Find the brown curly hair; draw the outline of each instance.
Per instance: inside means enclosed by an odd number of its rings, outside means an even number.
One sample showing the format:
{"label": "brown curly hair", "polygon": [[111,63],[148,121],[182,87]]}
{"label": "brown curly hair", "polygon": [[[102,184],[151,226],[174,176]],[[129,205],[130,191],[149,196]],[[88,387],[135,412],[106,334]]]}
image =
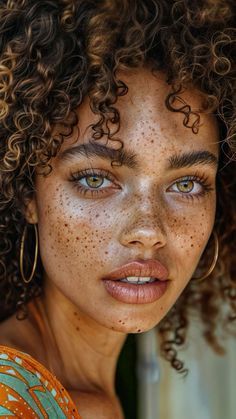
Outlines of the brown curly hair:
{"label": "brown curly hair", "polygon": [[[157,328],[161,343],[162,354],[178,372],[185,372],[182,361],[177,358],[176,346],[184,344],[191,312],[199,313],[203,323],[205,339],[218,354],[225,352],[217,337],[218,325],[233,332],[230,326],[236,317],[236,218],[235,205],[236,199],[235,176],[236,136],[236,88],[236,53],[235,4],[234,0],[78,0],[0,0],[0,238],[0,321],[16,313],[18,320],[27,317],[27,302],[43,291],[43,267],[39,256],[33,281],[27,285],[22,281],[19,268],[19,255],[20,241],[26,221],[25,210],[27,203],[35,192],[34,183],[35,168],[51,169],[49,160],[56,155],[62,143],[80,121],[75,112],[85,96],[89,97],[92,111],[99,116],[99,121],[92,126],[94,140],[103,136],[114,137],[120,126],[120,115],[115,106],[118,97],[127,93],[128,87],[117,75],[117,71],[150,65],[153,71],[164,70],[167,82],[172,89],[165,102],[169,111],[182,113],[185,127],[197,133],[201,115],[192,112],[191,107],[180,98],[181,92],[191,84],[201,90],[206,98],[202,111],[214,113],[218,121],[221,138],[220,162],[217,178],[217,211],[214,229],[219,236],[220,254],[216,267],[210,277],[201,283],[190,282],[176,303]],[[34,256],[31,245],[34,237],[32,228],[27,237],[24,266],[30,270]],[[202,266],[206,271],[211,262],[212,248],[207,246],[202,258]],[[64,130],[57,136],[53,136],[53,127],[60,122]]]}

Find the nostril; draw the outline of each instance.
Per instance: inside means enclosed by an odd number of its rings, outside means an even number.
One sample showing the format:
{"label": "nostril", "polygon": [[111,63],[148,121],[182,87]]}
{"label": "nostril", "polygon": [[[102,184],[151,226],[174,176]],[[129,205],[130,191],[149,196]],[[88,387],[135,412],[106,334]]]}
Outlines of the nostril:
{"label": "nostril", "polygon": [[160,229],[154,228],[146,227],[139,225],[140,226],[133,227],[132,230],[126,230],[121,233],[120,241],[124,246],[135,247],[155,248],[160,247],[165,245],[166,241],[165,234],[160,231]]}

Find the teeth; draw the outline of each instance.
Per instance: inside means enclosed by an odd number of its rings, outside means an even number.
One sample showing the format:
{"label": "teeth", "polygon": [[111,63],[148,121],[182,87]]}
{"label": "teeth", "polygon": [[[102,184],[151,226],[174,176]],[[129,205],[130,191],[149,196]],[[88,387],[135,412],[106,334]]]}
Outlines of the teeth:
{"label": "teeth", "polygon": [[142,277],[130,276],[126,278],[119,280],[122,282],[138,284],[143,284],[149,282],[153,282],[157,279],[156,278],[148,277]]}

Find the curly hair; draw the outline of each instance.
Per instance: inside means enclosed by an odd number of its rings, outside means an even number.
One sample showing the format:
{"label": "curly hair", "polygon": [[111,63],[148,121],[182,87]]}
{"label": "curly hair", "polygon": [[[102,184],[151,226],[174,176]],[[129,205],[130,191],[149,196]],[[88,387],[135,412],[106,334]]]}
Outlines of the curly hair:
{"label": "curly hair", "polygon": [[[26,205],[35,192],[34,179],[36,167],[51,171],[50,159],[56,155],[65,139],[79,122],[75,111],[87,95],[92,110],[98,117],[98,122],[92,126],[94,139],[99,139],[104,135],[113,140],[120,127],[120,115],[115,106],[117,99],[128,92],[128,87],[117,75],[118,70],[127,70],[150,66],[152,71],[163,70],[171,90],[165,103],[170,112],[180,112],[183,116],[183,125],[197,134],[202,112],[213,113],[217,119],[220,132],[220,160],[217,178],[217,208],[214,229],[219,236],[220,254],[216,267],[208,280],[198,283],[190,281],[178,300],[156,329],[161,342],[161,353],[175,369],[182,373],[186,371],[183,362],[177,358],[177,347],[183,345],[186,339],[190,317],[194,311],[200,315],[204,329],[204,336],[209,345],[219,354],[225,353],[217,335],[219,325],[233,334],[231,326],[236,317],[236,218],[235,205],[236,199],[235,176],[236,136],[236,66],[235,61],[236,51],[235,5],[233,0],[120,0],[44,0],[37,2],[30,0],[0,0],[0,238],[0,321],[15,313],[19,321],[27,317],[27,302],[43,292],[43,266],[39,256],[33,281],[27,284],[22,281],[18,262],[21,235],[26,224],[25,213]],[[180,95],[190,84],[204,93],[205,100],[201,112],[195,114]],[[24,264],[30,270],[34,256],[32,250],[33,230],[28,233]],[[206,271],[212,259],[212,247],[207,245],[201,260],[202,266]],[[63,128],[61,134],[53,135],[53,127],[59,123]]]}

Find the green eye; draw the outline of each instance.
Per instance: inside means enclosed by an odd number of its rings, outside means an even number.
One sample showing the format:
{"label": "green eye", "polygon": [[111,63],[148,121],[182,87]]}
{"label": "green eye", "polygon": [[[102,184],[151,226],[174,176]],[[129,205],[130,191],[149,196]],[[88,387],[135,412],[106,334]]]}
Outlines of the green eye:
{"label": "green eye", "polygon": [[100,187],[103,184],[104,180],[105,179],[101,176],[100,176],[92,175],[94,176],[90,176],[86,177],[86,181],[88,185],[88,186],[98,188],[96,187]]}
{"label": "green eye", "polygon": [[187,193],[192,191],[194,187],[194,182],[191,180],[182,180],[184,181],[180,181],[176,183],[178,190],[182,193]]}

